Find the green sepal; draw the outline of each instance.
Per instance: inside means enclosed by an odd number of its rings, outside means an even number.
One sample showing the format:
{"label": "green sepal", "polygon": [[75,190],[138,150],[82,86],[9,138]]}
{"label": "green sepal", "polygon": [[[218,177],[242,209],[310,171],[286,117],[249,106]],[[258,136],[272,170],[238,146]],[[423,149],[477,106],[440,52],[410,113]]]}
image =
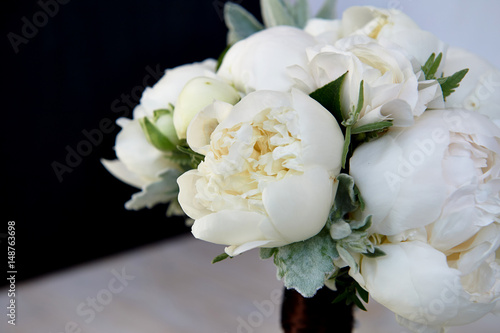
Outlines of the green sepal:
{"label": "green sepal", "polygon": [[222,261],[228,258],[230,258],[229,254],[223,253],[217,256],[212,260],[212,264]]}
{"label": "green sepal", "polygon": [[149,143],[159,150],[164,151],[173,151],[176,147],[149,119],[148,117],[143,117],[139,122],[144,133]]}
{"label": "green sepal", "polygon": [[335,80],[327,84],[311,93],[310,97],[314,99],[318,102],[332,114],[340,125],[344,119],[341,108],[341,91],[342,85],[346,76],[347,72],[346,72]]}
{"label": "green sepal", "polygon": [[437,80],[441,86],[442,92],[445,99],[454,92],[455,92],[455,89],[459,87],[460,83],[467,73],[468,73],[469,69],[464,69],[457,72],[450,76],[437,79]]}
{"label": "green sepal", "polygon": [[194,152],[189,146],[185,140],[181,140],[180,144],[176,146],[177,151],[169,158],[183,167],[187,170],[192,169],[196,169],[200,163],[204,160],[204,155]]}
{"label": "green sepal", "polygon": [[161,116],[165,115],[169,115],[173,113],[173,105],[171,109],[158,109],[153,111],[153,122],[156,122]]}

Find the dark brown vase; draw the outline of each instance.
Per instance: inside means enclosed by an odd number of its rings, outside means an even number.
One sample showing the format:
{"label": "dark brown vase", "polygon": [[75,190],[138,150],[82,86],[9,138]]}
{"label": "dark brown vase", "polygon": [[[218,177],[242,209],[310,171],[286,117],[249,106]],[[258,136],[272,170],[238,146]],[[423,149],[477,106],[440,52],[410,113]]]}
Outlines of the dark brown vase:
{"label": "dark brown vase", "polygon": [[283,329],[285,333],[351,333],[353,328],[354,321],[352,305],[346,305],[345,302],[331,303],[339,294],[323,286],[312,298],[305,298],[293,289],[285,289],[282,306],[281,323]]}

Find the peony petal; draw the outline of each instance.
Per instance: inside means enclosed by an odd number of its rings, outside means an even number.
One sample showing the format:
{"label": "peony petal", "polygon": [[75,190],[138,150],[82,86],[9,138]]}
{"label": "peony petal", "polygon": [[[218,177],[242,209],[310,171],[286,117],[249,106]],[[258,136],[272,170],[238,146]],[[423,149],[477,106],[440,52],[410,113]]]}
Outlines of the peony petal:
{"label": "peony petal", "polygon": [[196,152],[205,155],[207,154],[210,142],[210,136],[215,129],[231,112],[233,108],[231,104],[219,101],[216,101],[200,111],[192,120],[187,130],[187,141],[190,147]]}
{"label": "peony petal", "polygon": [[254,212],[250,212],[235,210],[225,210],[210,214],[196,220],[192,227],[192,233],[196,238],[217,244],[232,245],[240,245],[251,242],[258,241],[267,241],[260,230],[259,225],[266,222],[267,216]]}
{"label": "peony petal", "polygon": [[500,96],[499,92],[500,82],[500,71],[487,61],[476,55],[466,50],[456,47],[450,47],[445,60],[444,75],[449,76],[462,69],[469,68],[468,72],[454,93],[447,97],[446,102],[447,107],[461,108],[481,113],[500,124]]}
{"label": "peony petal", "polygon": [[305,171],[303,175],[298,176],[288,177],[273,183],[269,183],[263,192],[262,197],[263,202],[272,224],[288,243],[295,242],[307,239],[315,235],[322,229],[326,222],[330,210],[333,203],[334,194],[336,190],[337,182],[334,183],[327,172],[323,168],[315,167]]}
{"label": "peony petal", "polygon": [[493,309],[494,304],[472,302],[461,286],[459,271],[448,267],[444,255],[427,244],[417,241],[394,244],[380,245],[380,249],[385,252],[385,256],[374,259],[364,257],[361,263],[361,273],[365,282],[365,286],[375,300],[400,316],[417,323],[433,327],[463,325],[477,320]]}
{"label": "peony petal", "polygon": [[297,65],[305,67],[307,60],[305,50],[308,46],[313,46],[316,42],[314,37],[300,29],[288,26],[278,26],[260,31],[233,45],[226,54],[217,74],[232,84],[239,90],[247,94],[256,90],[268,90],[288,91],[294,82],[287,74],[286,70],[287,66]]}
{"label": "peony petal", "polygon": [[185,213],[190,217],[194,219],[197,219],[213,212],[207,209],[201,204],[196,199],[196,183],[200,177],[197,170],[191,170],[186,172],[177,178],[177,182],[179,186],[179,191],[178,200],[180,205]]}
{"label": "peony petal", "polygon": [[117,178],[121,181],[129,185],[139,188],[147,184],[145,180],[129,170],[124,163],[117,159],[115,160],[109,160],[101,159],[101,162],[104,166],[113,176]]}
{"label": "peony petal", "polygon": [[123,119],[119,122],[123,127],[116,137],[115,151],[118,158],[127,168],[130,172],[134,173],[146,183],[150,183],[159,180],[157,175],[162,171],[171,168],[178,168],[177,165],[166,158],[163,152],[159,151],[148,142],[138,120],[133,120],[125,122]]}
{"label": "peony petal", "polygon": [[449,187],[443,178],[441,165],[449,137],[443,130],[446,126],[442,118],[443,113],[434,111],[426,111],[414,125],[408,128],[395,128],[378,140],[366,143],[356,149],[350,162],[350,171],[366,202],[366,208],[363,212],[363,216],[373,215],[373,224],[370,231],[388,235],[394,235],[409,229],[422,227],[435,221],[440,215]]}
{"label": "peony petal", "polygon": [[305,168],[312,166],[321,166],[327,170],[332,175],[336,175],[340,172],[343,146],[344,140],[342,132],[335,118],[322,106],[317,102],[302,92],[294,89],[292,92],[292,101],[294,108],[299,114],[300,135],[302,147],[302,160]]}

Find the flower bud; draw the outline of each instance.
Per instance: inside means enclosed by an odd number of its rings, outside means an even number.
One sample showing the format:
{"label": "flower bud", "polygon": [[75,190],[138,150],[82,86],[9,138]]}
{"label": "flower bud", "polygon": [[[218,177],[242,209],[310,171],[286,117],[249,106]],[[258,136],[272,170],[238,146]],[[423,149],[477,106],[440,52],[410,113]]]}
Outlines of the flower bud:
{"label": "flower bud", "polygon": [[176,132],[179,139],[184,139],[186,136],[187,127],[195,115],[201,110],[212,103],[217,100],[229,103],[234,105],[239,101],[240,96],[234,88],[223,82],[212,78],[204,77],[198,77],[191,80],[185,85],[178,98],[174,111],[173,121]]}

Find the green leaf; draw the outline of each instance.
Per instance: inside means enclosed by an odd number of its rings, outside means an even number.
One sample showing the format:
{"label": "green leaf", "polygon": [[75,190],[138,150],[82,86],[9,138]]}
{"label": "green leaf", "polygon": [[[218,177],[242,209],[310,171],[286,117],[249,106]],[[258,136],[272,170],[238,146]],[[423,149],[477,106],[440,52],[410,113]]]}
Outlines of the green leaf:
{"label": "green leaf", "polygon": [[221,254],[217,256],[212,260],[212,264],[222,261],[230,257],[228,254],[224,253]]}
{"label": "green leaf", "polygon": [[354,186],[354,190],[357,200],[357,201],[359,204],[359,208],[363,211],[365,208],[365,203],[363,198],[359,189],[355,184]]}
{"label": "green leaf", "polygon": [[379,121],[381,122],[377,122],[359,126],[360,127],[353,128],[351,132],[352,135],[362,133],[380,131],[392,126],[393,125],[392,121]]}
{"label": "green leaf", "polygon": [[266,27],[268,28],[281,25],[296,26],[295,20],[294,19],[283,0],[261,0],[260,2],[263,20]]}
{"label": "green leaf", "polygon": [[278,248],[260,248],[260,258],[263,259],[268,259],[272,257],[278,250]]}
{"label": "green leaf", "polygon": [[228,51],[231,47],[232,45],[230,44],[228,45],[227,45],[225,49],[222,51],[217,60],[216,68],[216,72],[219,69],[222,63],[224,58]]}
{"label": "green leaf", "polygon": [[226,2],[224,9],[224,17],[226,25],[229,30],[228,35],[228,45],[232,45],[238,41],[248,37],[253,34],[265,28],[253,15],[241,6],[235,3],[231,2]]}
{"label": "green leaf", "polygon": [[362,221],[351,221],[350,223],[351,229],[356,231],[363,232],[367,230],[372,224],[372,217],[373,216],[369,215]]}
{"label": "green leaf", "polygon": [[147,116],[139,120],[141,127],[148,141],[156,148],[162,151],[173,151],[176,147],[149,119]]}
{"label": "green leaf", "polygon": [[362,302],[358,298],[358,294],[367,303],[369,299],[369,293],[363,289],[353,278],[346,274],[346,271],[342,271],[339,275],[336,280],[336,284],[338,287],[337,292],[339,295],[334,299],[332,303],[338,303],[344,300],[346,305],[349,305],[353,303],[362,310],[366,311],[366,309]]}
{"label": "green leaf", "polygon": [[347,160],[347,155],[348,157],[351,141],[351,130],[352,126],[350,125],[349,124],[346,128],[344,142],[342,157],[342,169],[345,169]]}
{"label": "green leaf", "polygon": [[157,204],[168,203],[176,199],[178,195],[179,191],[177,179],[181,174],[180,170],[173,169],[169,169],[159,173],[159,180],[149,184],[142,189],[142,191],[133,194],[130,200],[125,203],[125,208],[129,210],[139,210],[146,207],[151,208]]}
{"label": "green leaf", "polygon": [[369,301],[369,293],[356,282],[358,281],[354,281],[355,284],[354,284],[357,291],[362,300],[366,303],[370,302]]}
{"label": "green leaf", "polygon": [[286,4],[288,8],[288,10],[291,14],[295,22],[295,26],[299,27],[300,29],[304,28],[310,16],[309,12],[309,8],[308,1],[306,0],[298,0],[294,3],[296,4],[291,4],[289,0]]}
{"label": "green leaf", "polygon": [[319,234],[307,240],[290,244],[276,249],[274,256],[274,262],[278,268],[278,278],[283,279],[285,287],[295,289],[305,297],[312,297],[324,284],[325,279],[333,273],[336,269],[332,261],[340,257],[335,247],[335,243],[325,228]]}
{"label": "green leaf", "polygon": [[341,108],[341,91],[342,85],[346,76],[347,72],[335,80],[327,84],[311,93],[310,97],[314,99],[318,102],[330,112],[336,119],[339,124],[344,120]]}
{"label": "green leaf", "polygon": [[333,222],[330,227],[330,236],[335,240],[339,240],[344,238],[350,235],[351,233],[351,228],[349,224],[343,220],[339,219],[339,220]]}
{"label": "green leaf", "polygon": [[457,72],[450,76],[442,78],[437,79],[437,80],[441,86],[442,91],[443,93],[443,97],[445,98],[452,94],[451,93],[455,92],[455,89],[459,87],[460,83],[467,73],[468,73],[469,69],[464,69]]}
{"label": "green leaf", "polygon": [[340,174],[337,177],[338,184],[337,191],[334,201],[333,210],[334,214],[330,213],[331,219],[343,219],[346,214],[356,210],[359,206],[354,188],[355,188],[354,179],[353,177],[347,174]]}
{"label": "green leaf", "polygon": [[442,59],[442,53],[440,53],[436,58],[435,53],[432,53],[431,55],[426,62],[421,68],[424,74],[426,80],[429,80],[436,79],[435,75],[440,64]]}
{"label": "green leaf", "polygon": [[336,13],[336,0],[324,0],[323,4],[322,6],[318,12],[315,17],[319,18],[328,19],[334,19],[336,16],[335,11]]}
{"label": "green leaf", "polygon": [[368,311],[367,310],[360,300],[359,300],[355,295],[352,299],[357,307],[362,310],[364,311]]}
{"label": "green leaf", "polygon": [[360,83],[359,90],[358,101],[356,107],[353,106],[353,111],[349,112],[349,117],[342,122],[342,125],[347,126],[345,127],[356,125],[354,124],[358,121],[359,115],[363,107],[364,101],[364,83],[363,79]]}

